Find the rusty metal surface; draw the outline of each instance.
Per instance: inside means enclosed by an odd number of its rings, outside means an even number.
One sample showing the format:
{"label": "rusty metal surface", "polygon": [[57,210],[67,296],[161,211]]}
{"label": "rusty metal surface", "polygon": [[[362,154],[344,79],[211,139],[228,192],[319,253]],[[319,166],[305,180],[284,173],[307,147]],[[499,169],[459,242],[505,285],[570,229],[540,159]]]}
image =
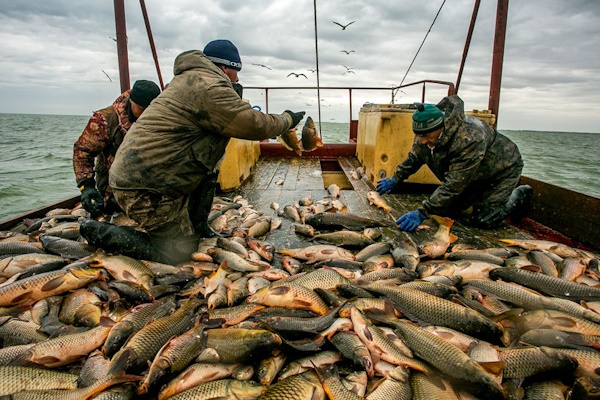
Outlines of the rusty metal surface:
{"label": "rusty metal surface", "polygon": [[567,189],[530,178],[522,177],[521,183],[531,185],[534,192],[531,211],[529,217],[537,222],[561,233],[566,236],[593,248],[600,249],[600,236],[597,232],[600,228],[600,199],[589,196]]}

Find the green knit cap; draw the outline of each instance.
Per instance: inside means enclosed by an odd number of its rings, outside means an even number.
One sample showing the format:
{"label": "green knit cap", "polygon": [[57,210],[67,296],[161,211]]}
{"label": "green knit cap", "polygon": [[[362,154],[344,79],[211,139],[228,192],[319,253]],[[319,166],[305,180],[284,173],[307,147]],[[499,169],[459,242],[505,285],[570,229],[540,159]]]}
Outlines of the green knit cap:
{"label": "green knit cap", "polygon": [[444,122],[444,114],[438,107],[432,104],[417,104],[417,110],[413,113],[412,120],[412,126],[414,134],[420,135],[424,135],[434,131],[443,126]]}

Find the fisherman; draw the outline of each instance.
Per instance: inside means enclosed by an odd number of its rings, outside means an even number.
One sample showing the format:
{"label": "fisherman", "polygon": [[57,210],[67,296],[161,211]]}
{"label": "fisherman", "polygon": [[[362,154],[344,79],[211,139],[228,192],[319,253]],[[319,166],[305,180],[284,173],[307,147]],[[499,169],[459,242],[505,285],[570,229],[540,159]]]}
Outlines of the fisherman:
{"label": "fisherman", "polygon": [[111,213],[120,211],[108,183],[108,171],[114,159],[117,150],[132,125],[148,106],[152,100],[160,94],[160,89],[155,83],[147,80],[139,80],[134,83],[133,88],[124,92],[116,99],[112,105],[94,112],[80,137],[74,144],[73,157],[73,164],[77,185],[81,193],[81,201],[83,208],[89,212],[94,219],[105,212]]}
{"label": "fisherman", "polygon": [[423,202],[422,206],[401,216],[396,222],[401,230],[412,232],[430,215],[454,216],[472,205],[471,224],[476,227],[491,229],[496,227],[509,216],[516,220],[524,216],[528,210],[532,195],[532,188],[527,185],[518,186],[523,166],[523,162],[517,146],[509,139],[493,128],[474,117],[465,115],[463,100],[455,95],[442,99],[437,105],[429,104],[419,104],[413,115],[412,125],[415,138],[412,148],[407,157],[397,168],[393,177],[378,180],[376,191],[380,194],[402,191],[402,182],[426,163],[442,184]]}
{"label": "fisherman", "polygon": [[281,114],[265,114],[252,108],[249,103],[241,99],[242,87],[238,83],[238,73],[243,67],[237,47],[228,40],[215,40],[207,44],[203,51],[191,50],[178,55],[174,63],[174,77],[169,85],[131,129],[120,147],[110,170],[109,182],[117,201],[128,217],[137,222],[146,233],[89,220],[81,224],[81,234],[93,245],[139,258],[164,262],[173,264],[189,260],[197,248],[200,238],[214,235],[207,222],[216,188],[218,170],[230,137],[252,140],[262,140],[276,137],[295,127],[302,119],[305,113],[286,110]]}

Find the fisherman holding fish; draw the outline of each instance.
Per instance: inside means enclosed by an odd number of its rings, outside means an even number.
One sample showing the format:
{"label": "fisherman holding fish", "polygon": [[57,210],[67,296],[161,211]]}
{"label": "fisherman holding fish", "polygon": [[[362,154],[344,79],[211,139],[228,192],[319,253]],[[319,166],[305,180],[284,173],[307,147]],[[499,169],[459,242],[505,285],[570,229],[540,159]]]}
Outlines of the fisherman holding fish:
{"label": "fisherman holding fish", "polygon": [[486,229],[493,229],[509,216],[515,219],[522,217],[526,214],[532,195],[532,188],[527,185],[518,186],[523,166],[523,162],[517,146],[509,139],[493,128],[474,117],[465,115],[463,100],[455,95],[442,99],[437,106],[432,104],[419,104],[413,115],[413,130],[415,137],[413,145],[406,159],[400,164],[392,177],[379,180],[377,184],[377,192],[381,194],[401,191],[403,181],[426,164],[441,182],[440,186],[423,202],[422,206],[401,216],[396,222],[401,230],[412,232],[430,215],[454,216],[472,205],[471,225]]}
{"label": "fisherman holding fish", "polygon": [[160,89],[154,82],[146,80],[139,80],[134,83],[133,88],[124,92],[108,107],[94,112],[80,137],[74,144],[73,159],[73,164],[77,185],[81,192],[81,201],[83,208],[89,212],[94,217],[100,216],[104,212],[120,211],[108,183],[108,171],[114,159],[117,150],[132,125],[148,106],[152,100],[160,94]]}
{"label": "fisherman holding fish", "polygon": [[174,63],[174,78],[160,96],[155,99],[144,114],[131,129],[117,152],[111,168],[109,181],[117,201],[128,217],[136,221],[148,234],[90,220],[81,224],[81,233],[91,244],[126,254],[136,255],[140,258],[172,263],[186,261],[197,248],[200,237],[215,236],[207,222],[215,191],[218,171],[231,137],[252,140],[275,138],[296,127],[306,113],[286,110],[281,114],[266,114],[252,108],[250,104],[241,98],[242,87],[237,83],[242,64],[238,49],[230,40],[214,40],[206,45],[203,51],[191,50],[178,55]]}

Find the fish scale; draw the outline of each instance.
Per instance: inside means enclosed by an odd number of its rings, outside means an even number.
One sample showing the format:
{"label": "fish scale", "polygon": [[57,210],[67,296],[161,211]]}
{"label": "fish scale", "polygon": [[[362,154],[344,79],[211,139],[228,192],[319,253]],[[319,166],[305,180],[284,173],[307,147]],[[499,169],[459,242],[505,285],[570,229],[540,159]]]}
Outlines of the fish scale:
{"label": "fish scale", "polygon": [[42,341],[26,351],[23,354],[13,361],[13,363],[33,363],[51,368],[65,365],[84,357],[103,344],[111,328],[110,326],[99,326],[88,331],[60,336]]}
{"label": "fish scale", "polygon": [[499,359],[507,364],[503,369],[503,378],[507,379],[516,378],[526,378],[541,373],[546,373],[552,371],[557,371],[566,372],[574,370],[577,366],[577,362],[571,357],[556,350],[546,347],[532,347],[534,348],[512,349],[504,349],[499,352]]}
{"label": "fish scale", "polygon": [[104,353],[108,356],[112,356],[125,342],[132,334],[141,330],[152,319],[158,319],[166,316],[175,305],[174,300],[170,297],[166,297],[155,301],[154,303],[143,304],[134,308],[117,323],[109,333],[103,348]]}
{"label": "fish scale", "polygon": [[171,337],[182,334],[190,326],[195,310],[199,304],[198,299],[192,299],[187,301],[184,305],[172,314],[168,316],[160,318],[149,324],[133,335],[124,348],[111,359],[111,366],[119,361],[119,355],[123,352],[127,350],[131,351],[133,358],[130,359],[130,365],[136,368],[139,368],[147,365],[147,361],[152,360],[157,353],[167,341]]}
{"label": "fish scale", "polygon": [[421,358],[441,371],[450,377],[464,381],[469,382],[475,391],[482,392],[483,390],[490,399],[497,398],[501,400],[503,391],[499,384],[494,381],[491,376],[486,373],[481,366],[470,358],[457,347],[441,338],[414,325],[405,321],[396,320],[391,321],[397,332],[411,350]]}
{"label": "fish scale", "polygon": [[412,392],[410,382],[410,370],[401,367],[397,367],[385,377],[377,383],[374,389],[366,398],[368,400],[412,400]]}
{"label": "fish scale", "polygon": [[325,394],[323,388],[316,373],[312,371],[307,371],[307,372],[291,376],[284,379],[269,387],[266,392],[259,397],[258,400],[298,400],[325,399]]}
{"label": "fish scale", "polygon": [[225,379],[204,383],[169,398],[173,400],[185,400],[208,399],[226,399],[249,398],[256,398],[265,390],[262,385],[249,381],[241,381],[230,379]]}
{"label": "fish scale", "polygon": [[500,337],[502,333],[501,329],[494,322],[475,311],[459,305],[447,300],[439,298],[417,290],[380,284],[370,284],[362,287],[370,291],[381,294],[389,298],[402,312],[407,314],[409,317],[435,325],[442,325],[482,339],[489,340]]}
{"label": "fish scale", "polygon": [[490,277],[493,279],[501,279],[505,281],[511,281],[536,290],[544,294],[558,297],[578,302],[582,300],[587,301],[600,301],[600,288],[584,285],[539,273],[517,268],[501,268],[490,271]]}
{"label": "fish scale", "polygon": [[211,364],[207,363],[196,363],[192,364],[182,372],[162,387],[158,395],[158,400],[164,400],[184,391],[204,383],[223,379],[229,376],[238,368],[243,364],[228,364],[215,362]]}
{"label": "fish scale", "polygon": [[77,375],[61,372],[21,366],[0,366],[0,396],[8,395],[14,393],[25,390],[72,389],[77,389]]}

